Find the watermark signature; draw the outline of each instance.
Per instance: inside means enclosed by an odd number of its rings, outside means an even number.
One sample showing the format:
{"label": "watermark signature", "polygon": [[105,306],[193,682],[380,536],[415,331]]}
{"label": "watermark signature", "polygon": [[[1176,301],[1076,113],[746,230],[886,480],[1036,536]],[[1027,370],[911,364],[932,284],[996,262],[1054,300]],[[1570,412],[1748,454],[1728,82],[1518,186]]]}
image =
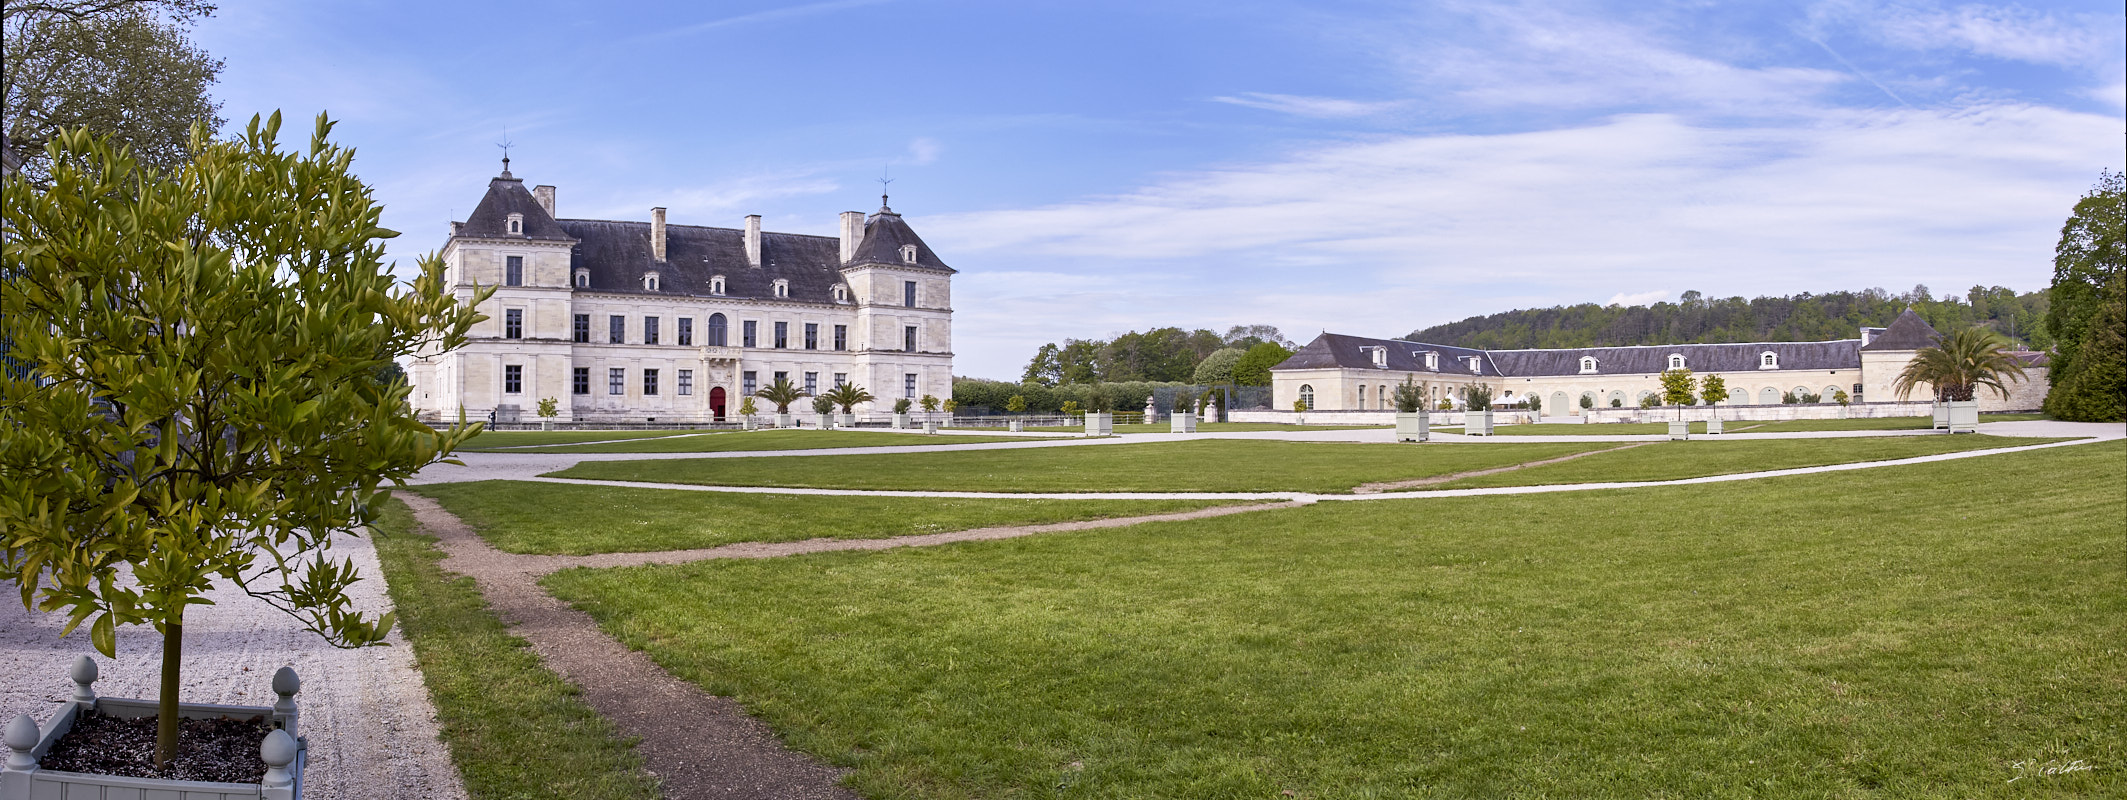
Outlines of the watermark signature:
{"label": "watermark signature", "polygon": [[2026,778],[2043,778],[2094,770],[2095,766],[2081,759],[2069,761],[2055,759],[2041,762],[2028,760],[2012,762],[2010,766],[2018,773],[2006,782],[2013,783]]}

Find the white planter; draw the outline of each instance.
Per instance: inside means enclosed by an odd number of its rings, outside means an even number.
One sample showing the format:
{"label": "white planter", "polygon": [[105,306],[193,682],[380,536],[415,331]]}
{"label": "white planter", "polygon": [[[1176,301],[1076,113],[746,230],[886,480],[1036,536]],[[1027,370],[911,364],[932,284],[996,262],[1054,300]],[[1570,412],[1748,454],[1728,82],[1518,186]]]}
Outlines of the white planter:
{"label": "white planter", "polygon": [[795,427],[795,420],[794,415],[786,413],[778,413],[775,417],[775,424],[777,428],[790,428]]}
{"label": "white planter", "polygon": [[1946,404],[1947,428],[1950,433],[1976,433],[1979,415],[1978,402],[1974,401],[1951,401]]}
{"label": "white planter", "polygon": [[927,419],[922,424],[923,431],[927,434],[936,434],[938,430],[939,425],[936,420]]}
{"label": "white planter", "polygon": [[1464,435],[1481,435],[1488,436],[1493,434],[1494,420],[1493,412],[1487,411],[1465,411],[1464,416]]}
{"label": "white planter", "polygon": [[1949,426],[1949,407],[1942,402],[1938,402],[1933,405],[1932,411],[1933,417],[1933,422],[1932,427],[1935,429],[1947,429]]}
{"label": "white planter", "polygon": [[1197,429],[1197,420],[1195,414],[1187,412],[1179,412],[1172,415],[1170,419],[1170,433],[1195,433]]}
{"label": "white planter", "polygon": [[300,800],[303,769],[307,761],[307,741],[298,734],[298,712],[293,698],[301,687],[294,670],[284,666],[274,674],[271,686],[279,699],[272,707],[181,703],[178,711],[183,718],[198,719],[265,717],[275,728],[260,744],[260,757],[268,767],[260,783],[252,784],[137,778],[40,769],[37,762],[69,731],[78,714],[89,709],[114,717],[134,718],[157,715],[160,705],[156,701],[97,697],[91,685],[98,675],[94,660],[84,656],[76,660],[71,673],[75,683],[73,698],[63,703],[50,721],[41,727],[25,713],[6,725],[4,739],[10,753],[0,773],[0,798],[183,798],[187,800]]}
{"label": "white planter", "polygon": [[1008,422],[1008,428],[1010,432],[1024,432],[1024,421],[1019,419],[1013,419]]}
{"label": "white planter", "polygon": [[1709,420],[1706,425],[1706,433],[1710,435],[1723,434],[1723,425],[1722,420],[1715,418]]}
{"label": "white planter", "polygon": [[1084,418],[1085,434],[1089,436],[1104,436],[1113,434],[1113,414],[1109,412],[1087,412]]}
{"label": "white planter", "polygon": [[1688,439],[1688,433],[1689,423],[1685,421],[1671,421],[1667,423],[1669,439],[1679,441]]}
{"label": "white planter", "polygon": [[895,413],[892,417],[892,429],[903,430],[909,429],[910,425],[910,421],[909,414],[903,413]]}
{"label": "white planter", "polygon": [[836,416],[836,426],[844,428],[852,428],[856,427],[856,416],[853,414],[841,414]]}
{"label": "white planter", "polygon": [[1843,419],[1849,418],[1850,414],[1850,406],[1846,404],[1840,404],[1840,407],[1838,411],[1838,418]]}
{"label": "white planter", "polygon": [[758,422],[755,417],[750,415],[740,416],[741,429],[745,431],[750,431],[758,429]]}
{"label": "white planter", "polygon": [[1415,412],[1400,412],[1396,414],[1395,430],[1397,442],[1425,442],[1429,440],[1429,414],[1423,410]]}
{"label": "white planter", "polygon": [[833,418],[831,414],[814,413],[816,428],[820,430],[828,430],[833,428]]}
{"label": "white planter", "polygon": [[541,431],[551,431],[555,429],[554,427],[555,423],[551,420],[543,420],[541,423]]}

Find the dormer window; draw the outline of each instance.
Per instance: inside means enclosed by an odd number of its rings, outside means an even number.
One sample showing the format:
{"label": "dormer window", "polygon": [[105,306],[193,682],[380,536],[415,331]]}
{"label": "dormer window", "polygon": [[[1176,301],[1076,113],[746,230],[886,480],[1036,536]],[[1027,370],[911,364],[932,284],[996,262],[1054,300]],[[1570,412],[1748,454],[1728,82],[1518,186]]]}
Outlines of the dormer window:
{"label": "dormer window", "polygon": [[648,272],[643,277],[643,286],[645,291],[655,292],[659,291],[660,282],[658,273],[654,272]]}
{"label": "dormer window", "polygon": [[1426,369],[1434,371],[1438,370],[1438,352],[1426,351],[1423,356]]}
{"label": "dormer window", "polygon": [[1672,354],[1668,356],[1668,370],[1680,370],[1685,369],[1685,357],[1678,354]]}
{"label": "dormer window", "polygon": [[1592,357],[1583,356],[1580,360],[1580,374],[1593,374],[1597,372],[1597,360]]}
{"label": "dormer window", "polygon": [[787,280],[779,279],[772,283],[772,293],[775,298],[786,299],[789,297],[789,284]]}
{"label": "dormer window", "polygon": [[589,271],[583,268],[579,268],[574,271],[573,279],[573,283],[576,288],[588,288],[590,283],[590,279]]}
{"label": "dormer window", "polygon": [[1765,351],[1760,354],[1760,369],[1778,369],[1778,357],[1776,353],[1771,351]]}
{"label": "dormer window", "polygon": [[833,287],[832,292],[834,301],[838,303],[845,303],[849,302],[849,290],[846,284],[837,284]]}
{"label": "dormer window", "polygon": [[913,264],[917,263],[917,257],[918,249],[914,244],[904,245],[901,249],[901,253],[904,263]]}
{"label": "dormer window", "polygon": [[1475,356],[1471,356],[1466,359],[1471,372],[1477,374],[1482,374],[1482,361],[1481,357]]}
{"label": "dormer window", "polygon": [[723,296],[726,292],[726,278],[721,275],[715,275],[710,279],[709,288],[709,293],[714,296]]}
{"label": "dormer window", "polygon": [[507,218],[507,233],[514,235],[521,235],[523,232],[523,215],[520,213],[510,213]]}

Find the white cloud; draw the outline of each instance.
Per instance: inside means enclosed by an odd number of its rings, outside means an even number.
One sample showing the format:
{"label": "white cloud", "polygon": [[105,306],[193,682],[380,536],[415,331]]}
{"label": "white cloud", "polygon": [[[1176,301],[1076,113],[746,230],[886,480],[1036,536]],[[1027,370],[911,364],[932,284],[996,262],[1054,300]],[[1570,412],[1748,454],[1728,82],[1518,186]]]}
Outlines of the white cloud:
{"label": "white cloud", "polygon": [[1321,97],[1313,97],[1255,92],[1244,92],[1237,96],[1221,96],[1210,98],[1213,102],[1217,102],[1307,117],[1336,118],[1369,116],[1406,105],[1408,101],[1387,101],[1373,102]]}
{"label": "white cloud", "polygon": [[908,148],[908,156],[911,163],[918,165],[927,165],[935,162],[942,153],[943,145],[936,140],[928,137],[917,137],[910,142]]}
{"label": "white cloud", "polygon": [[1885,3],[1868,0],[1835,0],[1814,5],[1809,13],[1814,24],[1852,25],[1891,45],[1917,50],[1952,49],[1992,58],[2074,67],[2119,63],[2122,37],[2115,18],[2099,18],[2093,15],[2060,15],[2014,6],[1966,4],[1947,9],[1933,3]]}
{"label": "white cloud", "polygon": [[1669,299],[1673,294],[1664,289],[1630,294],[1622,293],[1615,294],[1607,301],[1605,305],[1628,306],[1643,306]]}

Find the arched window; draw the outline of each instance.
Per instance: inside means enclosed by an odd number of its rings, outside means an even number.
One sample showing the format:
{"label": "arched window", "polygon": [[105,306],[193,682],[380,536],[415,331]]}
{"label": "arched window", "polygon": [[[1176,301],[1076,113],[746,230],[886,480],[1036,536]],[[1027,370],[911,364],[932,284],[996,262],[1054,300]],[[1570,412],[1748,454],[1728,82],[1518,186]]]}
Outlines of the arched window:
{"label": "arched window", "polygon": [[1625,397],[1622,391],[1613,390],[1609,393],[1606,404],[1613,406],[1621,406]]}
{"label": "arched window", "polygon": [[643,282],[643,286],[646,291],[654,292],[659,291],[659,274],[655,272],[649,272],[644,275]]}
{"label": "arched window", "polygon": [[1673,370],[1679,370],[1684,369],[1686,364],[1684,356],[1677,354],[1672,354],[1668,356],[1668,369]]}
{"label": "arched window", "polygon": [[513,213],[508,215],[507,220],[507,233],[515,235],[523,234],[523,215],[520,213]]}
{"label": "arched window", "polygon": [[1367,386],[1361,383],[1357,388],[1357,408],[1361,409],[1365,409]]}
{"label": "arched window", "polygon": [[1314,407],[1314,391],[1311,385],[1304,384],[1299,387],[1299,400],[1304,410],[1312,410]]}
{"label": "arched window", "polygon": [[905,263],[913,264],[917,262],[918,249],[915,245],[904,245],[901,249],[901,254]]}
{"label": "arched window", "polygon": [[1438,371],[1438,352],[1427,351],[1423,356],[1427,370]]}
{"label": "arched window", "polygon": [[843,284],[836,284],[832,289],[834,301],[838,303],[845,303],[849,301],[849,291],[847,285]]}
{"label": "arched window", "polygon": [[1377,387],[1377,408],[1384,410],[1390,408],[1390,400],[1389,387],[1386,385],[1381,385]]}
{"label": "arched window", "polygon": [[1779,391],[1771,387],[1764,387],[1759,394],[1759,405],[1778,405],[1781,399]]}
{"label": "arched window", "polygon": [[711,277],[709,290],[711,295],[716,296],[723,296],[726,292],[726,280],[724,276],[720,275],[716,275]]}
{"label": "arched window", "polygon": [[577,288],[588,288],[590,284],[590,276],[588,269],[579,268],[574,271],[574,286]]}
{"label": "arched window", "polygon": [[711,346],[727,346],[727,321],[724,315],[720,313],[714,313],[707,320],[707,344]]}
{"label": "arched window", "polygon": [[1821,402],[1831,403],[1836,401],[1834,398],[1835,394],[1842,390],[1835,386],[1825,386],[1821,392]]}
{"label": "arched window", "polygon": [[777,298],[789,298],[789,284],[787,280],[779,279],[772,283],[773,296]]}
{"label": "arched window", "polygon": [[1580,359],[1580,373],[1585,374],[1591,374],[1597,372],[1597,360],[1593,357],[1585,356]]}
{"label": "arched window", "polygon": [[1776,353],[1771,351],[1765,351],[1760,354],[1760,369],[1778,369],[1778,357]]}

